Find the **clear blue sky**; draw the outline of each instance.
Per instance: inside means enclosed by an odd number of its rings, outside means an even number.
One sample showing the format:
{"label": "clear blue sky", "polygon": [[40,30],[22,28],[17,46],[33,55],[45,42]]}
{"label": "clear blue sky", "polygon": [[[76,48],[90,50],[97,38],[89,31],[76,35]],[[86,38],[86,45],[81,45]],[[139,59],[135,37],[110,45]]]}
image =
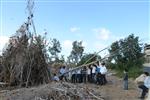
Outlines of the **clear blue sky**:
{"label": "clear blue sky", "polygon": [[[38,34],[42,34],[45,30],[48,32],[47,39],[52,38],[57,38],[61,43],[63,49],[62,54],[69,55],[71,49],[71,45],[72,41],[78,40],[82,40],[85,47],[85,52],[96,52],[108,46],[113,42],[120,39],[125,37],[132,33],[133,33],[140,38],[141,42],[150,43],[150,1],[148,0],[108,0],[70,0],[59,0],[61,1],[55,0],[36,0],[34,10],[34,20],[35,24]],[[28,13],[26,7],[26,0],[1,0],[0,9],[1,7],[1,26],[0,37],[1,41],[7,41],[4,38],[10,37],[18,29],[21,24],[27,20]],[[4,42],[2,42],[0,48],[4,47],[3,46]]]}

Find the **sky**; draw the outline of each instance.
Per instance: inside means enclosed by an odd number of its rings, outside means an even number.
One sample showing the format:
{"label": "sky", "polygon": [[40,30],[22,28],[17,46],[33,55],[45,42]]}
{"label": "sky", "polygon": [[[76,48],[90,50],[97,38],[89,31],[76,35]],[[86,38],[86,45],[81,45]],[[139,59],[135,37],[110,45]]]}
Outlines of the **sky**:
{"label": "sky", "polygon": [[[72,42],[77,40],[78,41],[82,41],[85,48],[85,53],[92,53],[100,51],[104,48],[110,46],[114,42],[120,39],[122,39],[133,33],[134,35],[139,37],[140,42],[145,43],[150,43],[150,0],[35,0],[35,3],[33,11],[34,16],[33,18],[35,25],[37,33],[42,35],[45,31],[48,33],[46,37],[48,41],[51,38],[55,38],[59,40],[61,44],[62,48],[62,55],[68,56],[72,48]],[[2,48],[4,48],[5,44],[10,36],[14,35],[17,29],[26,21],[28,16],[27,5],[27,0],[0,0],[0,52],[2,52]],[[102,53],[102,55],[106,55],[104,54],[108,51]]]}

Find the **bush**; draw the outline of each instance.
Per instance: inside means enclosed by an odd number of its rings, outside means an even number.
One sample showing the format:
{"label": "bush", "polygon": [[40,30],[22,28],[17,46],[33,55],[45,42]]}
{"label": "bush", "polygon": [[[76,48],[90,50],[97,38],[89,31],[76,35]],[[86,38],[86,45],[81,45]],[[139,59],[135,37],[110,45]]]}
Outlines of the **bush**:
{"label": "bush", "polygon": [[128,72],[129,77],[131,77],[135,79],[136,78],[141,74],[142,74],[143,71],[142,68],[137,68],[133,67],[129,69],[129,74]]}
{"label": "bush", "polygon": [[[143,71],[142,67],[133,67],[135,66],[131,67],[132,68],[128,69],[128,74],[129,78],[133,78],[134,79],[139,76],[139,75],[143,73]],[[123,78],[123,71],[125,70],[116,68],[114,70],[118,73],[116,75],[121,78],[122,76]]]}

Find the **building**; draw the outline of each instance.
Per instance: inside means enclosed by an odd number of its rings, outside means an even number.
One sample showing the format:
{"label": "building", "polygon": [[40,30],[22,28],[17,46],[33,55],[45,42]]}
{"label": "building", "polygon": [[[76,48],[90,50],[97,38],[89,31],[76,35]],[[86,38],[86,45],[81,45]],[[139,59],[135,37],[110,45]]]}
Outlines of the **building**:
{"label": "building", "polygon": [[148,46],[147,44],[144,48],[145,55],[146,61],[145,63],[150,63],[150,43]]}
{"label": "building", "polygon": [[146,44],[144,48],[145,58],[145,62],[144,66],[149,67],[150,67],[150,44]]}

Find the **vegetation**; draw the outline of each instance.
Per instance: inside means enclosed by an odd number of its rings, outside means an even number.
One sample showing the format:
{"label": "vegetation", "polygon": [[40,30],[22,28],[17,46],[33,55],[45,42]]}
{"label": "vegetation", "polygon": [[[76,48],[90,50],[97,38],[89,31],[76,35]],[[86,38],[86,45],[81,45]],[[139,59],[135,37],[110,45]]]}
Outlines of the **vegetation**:
{"label": "vegetation", "polygon": [[62,48],[60,43],[59,40],[55,39],[57,38],[52,38],[54,39],[51,39],[49,49],[48,50],[50,54],[49,60],[51,61],[49,62],[57,63],[62,62],[63,64],[64,60],[64,58],[62,55],[60,59],[58,55],[60,53],[61,53]]}
{"label": "vegetation", "polygon": [[43,37],[39,35],[40,36],[31,36],[29,35],[28,26],[25,24],[23,24],[13,37],[10,38],[9,43],[2,55],[2,69],[0,80],[9,84],[10,85],[26,86],[27,87],[29,85],[36,85],[46,83],[49,81],[49,74],[46,61],[47,55],[45,42]]}
{"label": "vegetation", "polygon": [[116,71],[117,69],[118,73],[122,73],[125,68],[128,69],[129,73],[130,78],[131,77],[136,77],[140,72],[141,74],[142,65],[144,61],[144,56],[143,58],[144,54],[142,52],[142,48],[140,44],[139,43],[139,38],[134,36],[133,34],[132,34],[127,37],[128,38],[122,39],[113,43],[112,44],[109,50],[110,55],[114,55],[109,58],[109,61],[114,61],[114,64],[110,63],[110,66],[113,66]]}
{"label": "vegetation", "polygon": [[77,65],[81,59],[83,55],[84,49],[84,47],[82,45],[82,41],[78,42],[79,41],[75,41],[71,44],[73,45],[71,53],[69,57],[68,58],[68,62],[70,63],[74,63],[72,64]]}

